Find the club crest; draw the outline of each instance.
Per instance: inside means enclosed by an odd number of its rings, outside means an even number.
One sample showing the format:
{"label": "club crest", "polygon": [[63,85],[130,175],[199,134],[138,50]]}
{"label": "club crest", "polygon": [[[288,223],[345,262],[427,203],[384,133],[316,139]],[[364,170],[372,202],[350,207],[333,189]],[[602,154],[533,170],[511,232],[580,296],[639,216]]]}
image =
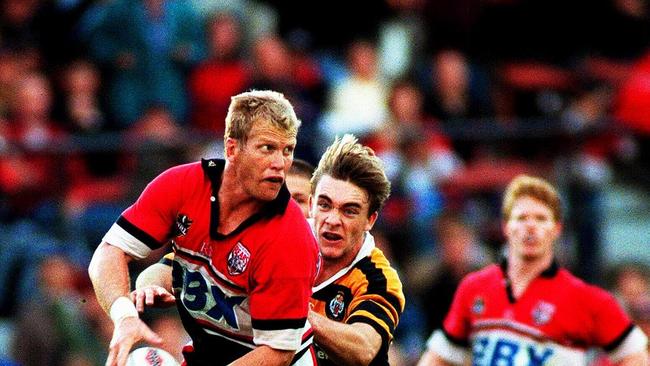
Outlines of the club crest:
{"label": "club crest", "polygon": [[334,320],[342,320],[345,308],[344,294],[340,291],[338,291],[334,298],[329,302],[329,311],[331,315]]}
{"label": "club crest", "polygon": [[237,243],[231,251],[228,256],[227,263],[228,270],[230,275],[238,275],[243,273],[246,269],[250,259],[250,253],[241,243]]}
{"label": "club crest", "polygon": [[533,309],[531,314],[535,325],[540,326],[547,324],[552,318],[554,314],[556,309],[555,305],[544,301],[540,301]]}
{"label": "club crest", "polygon": [[483,299],[480,297],[476,297],[478,298],[475,298],[471,308],[472,313],[476,315],[481,315],[484,311],[485,307],[485,303]]}
{"label": "club crest", "polygon": [[185,236],[193,222],[187,215],[183,214],[179,214],[176,219],[175,226],[175,236]]}

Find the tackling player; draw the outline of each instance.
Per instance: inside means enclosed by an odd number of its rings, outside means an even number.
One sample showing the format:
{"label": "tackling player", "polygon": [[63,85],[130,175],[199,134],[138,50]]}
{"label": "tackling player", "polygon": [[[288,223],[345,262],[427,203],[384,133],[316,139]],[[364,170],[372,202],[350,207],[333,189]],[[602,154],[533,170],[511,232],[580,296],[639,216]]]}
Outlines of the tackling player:
{"label": "tackling player", "polygon": [[557,264],[554,258],[554,244],[562,232],[561,202],[557,191],[545,180],[527,176],[519,176],[510,183],[503,199],[503,230],[508,246],[507,259],[466,276],[457,289],[451,308],[440,330],[434,331],[427,344],[428,348],[417,365],[422,366],[463,365],[469,362],[473,365],[586,365],[586,350],[590,347],[599,347],[606,351],[613,362],[619,366],[645,366],[648,362],[646,335],[634,325],[612,296],[604,290],[585,283]]}
{"label": "tackling player", "polygon": [[93,255],[89,271],[99,302],[110,315],[115,325],[107,365],[123,366],[133,344],[141,340],[156,344],[161,340],[138,317],[138,311],[129,297],[129,281],[127,264],[130,260],[143,258],[170,240],[175,254],[170,280],[176,294],[176,303],[184,325],[193,342],[183,349],[186,364],[190,366],[215,365],[309,365],[313,363],[312,334],[307,318],[309,297],[317,269],[318,253],[316,242],[299,206],[291,199],[284,181],[292,162],[298,129],[300,124],[289,102],[279,93],[268,91],[252,91],[233,97],[226,120],[225,143],[225,160],[214,159],[178,166],[167,170],[150,183],[137,201],[124,212],[110,229]]}
{"label": "tackling player", "polygon": [[323,155],[312,178],[311,215],[323,262],[311,300],[312,310],[309,314],[309,320],[314,330],[319,365],[388,365],[388,350],[405,303],[401,280],[380,249],[376,248],[373,236],[369,233],[390,193],[390,185],[380,160],[371,149],[362,145],[351,135],[346,135],[341,139],[336,139]]}

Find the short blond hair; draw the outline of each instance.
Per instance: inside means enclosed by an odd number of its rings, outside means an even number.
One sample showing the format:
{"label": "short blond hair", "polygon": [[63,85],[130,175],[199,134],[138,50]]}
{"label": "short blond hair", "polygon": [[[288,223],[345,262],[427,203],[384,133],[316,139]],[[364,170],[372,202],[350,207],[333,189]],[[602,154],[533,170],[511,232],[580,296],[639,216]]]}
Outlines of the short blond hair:
{"label": "short blond hair", "polygon": [[505,221],[509,220],[514,203],[517,199],[523,196],[529,196],[542,202],[551,209],[554,216],[555,221],[560,222],[563,217],[561,199],[556,189],[547,181],[541,178],[527,175],[519,175],[512,180],[507,187],[503,198],[502,207],[502,216]]}
{"label": "short blond hair", "polygon": [[238,140],[245,144],[248,138],[254,123],[260,121],[268,121],[274,126],[286,132],[289,136],[296,137],[300,126],[301,122],[297,117],[291,103],[285,98],[283,94],[269,90],[252,90],[232,97],[225,123],[225,129],[224,140],[231,138]]}
{"label": "short blond hair", "polygon": [[334,143],[330,145],[321,158],[311,180],[312,194],[314,194],[317,184],[324,175],[328,175],[335,179],[351,182],[366,192],[369,200],[369,215],[380,210],[390,194],[391,184],[386,176],[383,165],[372,149],[359,143],[356,137],[350,134],[346,134],[341,138],[336,137]]}

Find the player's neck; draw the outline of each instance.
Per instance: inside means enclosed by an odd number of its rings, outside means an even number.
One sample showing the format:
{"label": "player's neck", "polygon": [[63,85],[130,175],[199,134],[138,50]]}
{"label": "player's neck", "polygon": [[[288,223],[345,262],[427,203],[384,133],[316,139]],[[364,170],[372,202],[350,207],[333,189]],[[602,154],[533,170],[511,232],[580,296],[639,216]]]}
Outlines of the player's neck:
{"label": "player's neck", "polygon": [[224,172],[221,185],[218,192],[219,210],[219,219],[218,232],[222,234],[228,234],[234,230],[245,220],[258,211],[262,205],[260,201],[253,198],[243,190],[242,185],[237,182]]}
{"label": "player's neck", "polygon": [[508,271],[507,275],[511,282],[515,298],[517,298],[523,293],[530,283],[532,281],[551,265],[553,259],[552,255],[531,259],[529,259],[513,255],[510,255],[508,259]]}

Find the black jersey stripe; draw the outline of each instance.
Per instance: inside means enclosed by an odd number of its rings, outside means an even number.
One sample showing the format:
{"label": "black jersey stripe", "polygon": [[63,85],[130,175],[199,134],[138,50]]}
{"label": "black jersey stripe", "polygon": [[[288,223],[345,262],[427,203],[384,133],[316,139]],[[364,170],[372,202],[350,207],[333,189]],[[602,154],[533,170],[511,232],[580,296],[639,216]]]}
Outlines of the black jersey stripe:
{"label": "black jersey stripe", "polygon": [[291,319],[269,319],[271,320],[263,319],[251,319],[251,324],[254,329],[261,330],[272,330],[295,329],[300,329],[304,327],[307,319],[305,316],[305,318]]}
{"label": "black jersey stripe", "polygon": [[607,352],[609,352],[615,349],[622,344],[626,337],[631,333],[634,328],[634,324],[630,324],[622,333],[621,335],[620,335],[611,342],[603,347],[603,349]]}
{"label": "black jersey stripe", "polygon": [[382,270],[375,265],[377,264],[373,262],[369,256],[359,261],[355,266],[357,268],[366,276],[368,283],[367,293],[379,295],[387,300],[395,310],[396,312],[401,313],[402,307],[398,297],[388,292],[387,279]]}
{"label": "black jersey stripe", "polygon": [[131,223],[122,216],[117,219],[116,224],[122,228],[130,234],[153,250],[161,248],[165,244],[159,242],[154,238],[142,230]]}
{"label": "black jersey stripe", "polygon": [[164,256],[157,262],[160,264],[166,265],[168,266],[172,266],[173,260]]}
{"label": "black jersey stripe", "polygon": [[[389,315],[383,307],[372,300],[368,300],[363,302],[359,305],[350,311],[352,315],[350,319],[362,315],[354,315],[358,311],[367,311],[375,317],[383,322],[388,328],[390,333],[394,332],[395,325],[393,321]],[[348,319],[348,323],[352,323],[352,321]]]}

